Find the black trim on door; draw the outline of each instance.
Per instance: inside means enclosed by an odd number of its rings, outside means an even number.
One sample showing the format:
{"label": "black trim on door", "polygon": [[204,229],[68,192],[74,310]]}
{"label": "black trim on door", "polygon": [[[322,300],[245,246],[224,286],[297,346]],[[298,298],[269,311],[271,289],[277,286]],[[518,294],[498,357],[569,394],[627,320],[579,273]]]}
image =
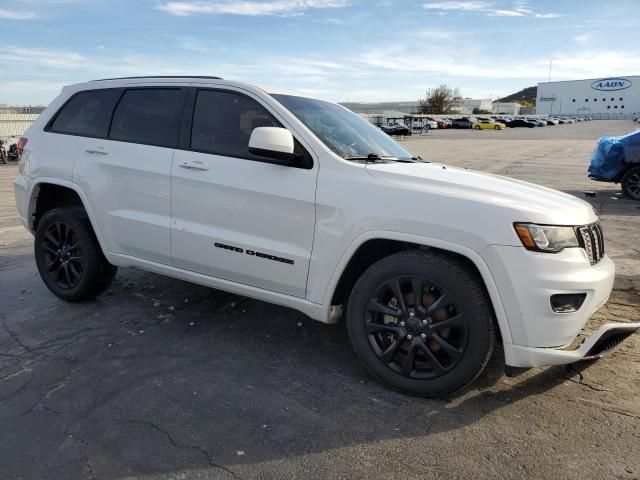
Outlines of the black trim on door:
{"label": "black trim on door", "polygon": [[195,103],[197,95],[197,89],[192,87],[188,87],[182,118],[181,129],[177,149],[184,150],[189,150],[190,146],[192,124],[195,107]]}

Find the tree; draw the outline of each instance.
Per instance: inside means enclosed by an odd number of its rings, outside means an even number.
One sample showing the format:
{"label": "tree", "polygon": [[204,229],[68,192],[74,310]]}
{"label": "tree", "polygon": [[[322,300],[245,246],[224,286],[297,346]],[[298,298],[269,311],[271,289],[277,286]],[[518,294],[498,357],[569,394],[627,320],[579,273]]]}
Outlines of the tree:
{"label": "tree", "polygon": [[419,99],[419,113],[426,114],[446,114],[451,113],[454,108],[459,105],[461,98],[460,91],[457,87],[455,89],[448,87],[445,83],[435,88],[431,88],[426,91],[426,99]]}

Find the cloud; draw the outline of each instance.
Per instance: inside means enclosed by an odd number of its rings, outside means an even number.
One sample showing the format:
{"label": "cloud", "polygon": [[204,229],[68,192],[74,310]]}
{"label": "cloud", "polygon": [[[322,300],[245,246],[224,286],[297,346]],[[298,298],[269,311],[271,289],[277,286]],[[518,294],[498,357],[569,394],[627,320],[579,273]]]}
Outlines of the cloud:
{"label": "cloud", "polygon": [[559,18],[563,16],[561,14],[553,13],[545,13],[543,14],[537,13],[533,16],[536,18],[545,19],[550,19]]}
{"label": "cloud", "polygon": [[554,13],[538,13],[528,6],[527,1],[515,2],[514,8],[508,9],[495,8],[494,2],[476,1],[452,1],[448,2],[440,1],[438,2],[429,2],[422,5],[426,10],[433,11],[439,14],[444,14],[452,12],[465,13],[470,13],[493,17],[529,17],[543,19],[559,18],[561,15]]}
{"label": "cloud", "polygon": [[451,1],[449,2],[432,2],[423,4],[423,8],[430,10],[459,11],[463,11],[467,12],[472,11],[482,11],[491,7],[491,3],[479,1]]}
{"label": "cloud", "polygon": [[587,33],[585,34],[584,34],[573,37],[573,40],[579,43],[586,43],[589,39],[591,35]]}
{"label": "cloud", "polygon": [[26,20],[35,19],[36,17],[35,12],[25,11],[19,11],[0,9],[0,19],[19,20]]}
{"label": "cloud", "polygon": [[269,1],[251,0],[202,0],[198,1],[169,1],[161,4],[156,8],[167,13],[178,16],[185,16],[199,14],[219,15],[224,14],[250,16],[260,16],[275,15],[284,16],[299,15],[310,9],[342,8],[348,4],[347,0],[273,0]]}
{"label": "cloud", "polygon": [[488,16],[509,17],[521,17],[526,15],[523,11],[513,10],[502,10],[498,9],[500,10],[495,10],[488,13],[487,14]]}

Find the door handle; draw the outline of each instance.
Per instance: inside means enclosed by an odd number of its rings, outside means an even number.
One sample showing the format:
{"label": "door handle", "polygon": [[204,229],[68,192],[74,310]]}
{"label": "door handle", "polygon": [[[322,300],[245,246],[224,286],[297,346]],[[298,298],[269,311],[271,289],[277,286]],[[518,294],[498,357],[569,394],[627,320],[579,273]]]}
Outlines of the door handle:
{"label": "door handle", "polygon": [[85,150],[87,153],[94,154],[106,155],[110,152],[103,147],[97,147],[93,148],[88,148]]}
{"label": "door handle", "polygon": [[181,164],[180,163],[180,167],[187,169],[194,170],[206,171],[210,168],[202,162],[198,161],[192,161],[190,162],[185,162]]}

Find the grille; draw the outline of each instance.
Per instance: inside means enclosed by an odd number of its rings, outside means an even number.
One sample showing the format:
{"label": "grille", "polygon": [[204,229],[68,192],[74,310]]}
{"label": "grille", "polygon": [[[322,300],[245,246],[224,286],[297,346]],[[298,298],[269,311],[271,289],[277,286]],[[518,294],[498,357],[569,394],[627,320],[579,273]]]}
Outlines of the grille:
{"label": "grille", "polygon": [[581,245],[585,250],[590,262],[592,265],[597,263],[601,260],[605,253],[604,240],[602,229],[599,223],[595,223],[587,226],[578,227],[577,231],[578,231]]}

